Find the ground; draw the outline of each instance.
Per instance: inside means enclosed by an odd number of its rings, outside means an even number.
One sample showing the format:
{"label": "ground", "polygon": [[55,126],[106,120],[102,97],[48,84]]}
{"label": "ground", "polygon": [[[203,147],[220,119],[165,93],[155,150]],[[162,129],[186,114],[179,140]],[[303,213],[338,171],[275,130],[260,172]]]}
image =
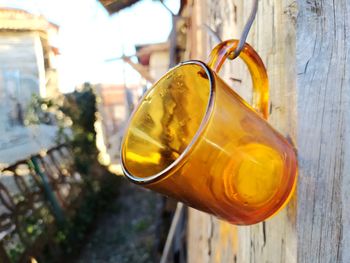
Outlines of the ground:
{"label": "ground", "polygon": [[158,237],[156,233],[160,213],[161,203],[161,197],[158,195],[130,183],[125,180],[121,188],[121,192],[118,197],[111,202],[109,209],[99,217],[95,230],[91,233],[78,258],[74,263],[127,263],[131,262],[144,263],[150,263],[157,262],[156,254]]}

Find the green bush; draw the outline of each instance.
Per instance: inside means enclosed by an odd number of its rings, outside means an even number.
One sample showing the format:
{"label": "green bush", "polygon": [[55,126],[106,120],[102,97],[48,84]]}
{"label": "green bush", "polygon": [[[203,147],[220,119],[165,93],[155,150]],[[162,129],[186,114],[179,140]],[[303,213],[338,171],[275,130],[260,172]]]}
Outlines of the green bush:
{"label": "green bush", "polygon": [[[56,107],[59,111],[63,113],[65,118],[69,118],[71,122],[70,128],[73,135],[64,138],[73,151],[75,168],[82,176],[84,183],[81,199],[72,217],[66,218],[65,222],[58,226],[52,242],[46,246],[42,254],[39,258],[41,262],[51,263],[60,262],[64,259],[71,257],[78,253],[91,229],[94,227],[94,223],[98,215],[109,205],[111,200],[117,195],[121,179],[109,173],[107,169],[99,164],[97,160],[96,133],[94,128],[94,124],[96,120],[96,97],[90,84],[86,83],[82,90],[65,95],[62,105],[58,106],[51,103],[50,107]],[[36,109],[49,109],[49,107],[36,106]],[[46,103],[46,101],[36,101],[39,103]],[[61,123],[63,129],[67,128]]]}

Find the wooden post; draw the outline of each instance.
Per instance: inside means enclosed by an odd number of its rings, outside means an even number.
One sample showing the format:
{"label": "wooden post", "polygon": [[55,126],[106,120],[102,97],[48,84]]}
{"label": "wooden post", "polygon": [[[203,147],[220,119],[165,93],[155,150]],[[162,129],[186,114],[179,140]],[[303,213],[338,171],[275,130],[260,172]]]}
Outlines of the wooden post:
{"label": "wooden post", "polygon": [[[287,207],[274,217],[263,223],[247,227],[236,227],[197,211],[190,209],[188,235],[188,263],[219,262],[253,262],[292,262],[350,262],[350,214],[349,210],[350,198],[350,85],[349,77],[350,37],[349,15],[350,7],[345,0],[334,1],[328,0],[317,1],[291,0],[260,0],[257,18],[248,40],[261,56],[267,68],[270,82],[270,93],[271,113],[269,122],[284,135],[292,138],[298,150],[299,166],[299,178],[297,192]],[[193,28],[198,28],[200,24],[206,23],[219,33],[223,39],[238,38],[243,26],[250,12],[252,1],[234,0],[196,0],[191,4],[196,16],[191,22]],[[245,98],[249,100],[249,75],[240,63],[226,66],[221,76]],[[191,32],[192,42],[199,45],[198,49],[204,52],[192,52],[195,58],[204,58],[212,47],[208,36],[204,41],[198,38],[198,34]]]}
{"label": "wooden post", "polygon": [[350,198],[350,85],[349,77],[350,73],[349,61],[350,51],[349,2],[344,0],[334,1],[329,0],[325,1],[299,1],[299,10],[297,44],[297,82],[298,138],[299,157],[300,167],[300,179],[298,195],[298,216],[297,220],[298,250],[298,262],[350,262],[350,214],[349,210]]}

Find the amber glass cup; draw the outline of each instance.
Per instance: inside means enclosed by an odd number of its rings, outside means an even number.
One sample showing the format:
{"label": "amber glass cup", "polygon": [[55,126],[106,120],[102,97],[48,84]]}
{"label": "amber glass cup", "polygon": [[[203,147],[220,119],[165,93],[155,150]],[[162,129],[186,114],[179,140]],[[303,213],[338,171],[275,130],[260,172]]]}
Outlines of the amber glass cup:
{"label": "amber glass cup", "polygon": [[217,74],[225,59],[230,57],[237,45],[237,39],[220,43],[212,52],[208,64],[198,61],[190,61],[182,63],[169,71],[146,93],[132,115],[124,135],[121,152],[123,170],[127,178],[133,182],[176,199],[194,208],[209,213],[234,224],[244,225],[253,224],[264,220],[273,215],[286,204],[291,196],[296,183],[297,163],[295,151],[285,138],[270,126],[266,120],[268,113],[268,81],[265,68],[258,54],[247,44],[239,56],[246,64],[251,74],[253,82],[253,106],[251,106],[232,90]]}

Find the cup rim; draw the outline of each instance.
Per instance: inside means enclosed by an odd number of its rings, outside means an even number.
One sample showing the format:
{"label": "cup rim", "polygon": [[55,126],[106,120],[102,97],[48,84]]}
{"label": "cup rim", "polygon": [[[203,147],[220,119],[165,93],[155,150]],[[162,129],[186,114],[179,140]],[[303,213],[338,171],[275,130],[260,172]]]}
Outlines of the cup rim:
{"label": "cup rim", "polygon": [[[121,167],[125,176],[134,183],[139,184],[148,184],[153,183],[159,181],[164,178],[182,162],[188,155],[194,147],[207,125],[210,117],[213,111],[215,90],[215,79],[212,71],[206,64],[201,61],[197,60],[191,60],[182,62],[172,68],[166,73],[156,82],[152,86],[143,96],[140,100],[138,104],[134,109],[128,120],[127,124],[125,127],[121,143],[120,151],[121,161]],[[208,101],[206,107],[205,114],[196,132],[190,142],[185,149],[176,160],[169,165],[164,169],[157,173],[153,175],[145,177],[138,177],[129,172],[124,163],[123,153],[125,141],[127,136],[127,132],[133,118],[141,103],[144,99],[159,82],[170,72],[176,70],[176,69],[185,65],[189,65],[191,64],[198,65],[202,67],[208,77],[209,85],[209,92]]]}

